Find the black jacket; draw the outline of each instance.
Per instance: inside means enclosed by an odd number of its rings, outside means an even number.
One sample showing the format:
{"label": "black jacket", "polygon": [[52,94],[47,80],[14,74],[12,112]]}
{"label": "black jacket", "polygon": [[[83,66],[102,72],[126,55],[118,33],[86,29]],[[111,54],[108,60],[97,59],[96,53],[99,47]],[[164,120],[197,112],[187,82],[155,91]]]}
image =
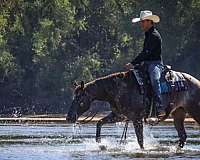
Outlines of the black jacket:
{"label": "black jacket", "polygon": [[143,49],[141,53],[131,62],[134,65],[140,63],[143,61],[160,61],[162,62],[161,50],[162,46],[162,40],[160,35],[158,31],[153,26],[146,32],[145,33],[145,37]]}

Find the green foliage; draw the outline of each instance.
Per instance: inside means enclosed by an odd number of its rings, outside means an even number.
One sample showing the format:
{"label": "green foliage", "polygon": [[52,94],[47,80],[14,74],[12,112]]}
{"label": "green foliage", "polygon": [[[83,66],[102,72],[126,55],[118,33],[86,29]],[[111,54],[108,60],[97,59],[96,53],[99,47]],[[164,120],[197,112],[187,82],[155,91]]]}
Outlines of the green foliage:
{"label": "green foliage", "polygon": [[[172,65],[179,70],[183,70],[190,72],[194,75],[199,77],[200,70],[198,65],[193,65],[199,63],[200,57],[199,53],[200,49],[200,34],[199,30],[200,20],[200,0],[173,0],[169,1],[157,0],[82,0],[20,0],[12,1],[3,1],[0,5],[0,90],[1,97],[10,97],[6,103],[7,106],[17,103],[17,96],[21,96],[20,105],[27,103],[32,107],[35,103],[45,105],[49,103],[59,105],[62,111],[68,108],[63,104],[69,104],[71,99],[71,90],[73,82],[83,80],[86,82],[107,74],[117,71],[124,70],[124,64],[131,61],[141,50],[143,45],[143,35],[138,24],[133,26],[131,23],[131,18],[139,16],[140,10],[148,9],[161,16],[161,21],[157,26],[163,37],[163,52],[164,62]],[[53,107],[56,111],[60,109]],[[48,99],[47,103],[44,99]]]}
{"label": "green foliage", "polygon": [[3,82],[5,78],[9,78],[14,75],[14,72],[15,74],[17,68],[15,63],[14,62],[14,57],[9,53],[4,51],[4,53],[3,51],[0,55],[0,81]]}

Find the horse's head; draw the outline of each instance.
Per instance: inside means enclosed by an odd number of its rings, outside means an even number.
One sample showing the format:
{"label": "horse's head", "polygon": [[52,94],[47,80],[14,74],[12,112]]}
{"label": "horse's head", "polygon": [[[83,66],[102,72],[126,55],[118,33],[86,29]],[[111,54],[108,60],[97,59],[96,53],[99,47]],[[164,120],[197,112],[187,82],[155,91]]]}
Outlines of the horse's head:
{"label": "horse's head", "polygon": [[88,110],[92,101],[92,97],[89,93],[87,89],[86,89],[83,81],[82,80],[81,85],[76,84],[75,83],[76,87],[74,91],[74,94],[72,104],[70,108],[68,113],[67,120],[69,122],[75,123],[79,117],[81,115],[86,111]]}

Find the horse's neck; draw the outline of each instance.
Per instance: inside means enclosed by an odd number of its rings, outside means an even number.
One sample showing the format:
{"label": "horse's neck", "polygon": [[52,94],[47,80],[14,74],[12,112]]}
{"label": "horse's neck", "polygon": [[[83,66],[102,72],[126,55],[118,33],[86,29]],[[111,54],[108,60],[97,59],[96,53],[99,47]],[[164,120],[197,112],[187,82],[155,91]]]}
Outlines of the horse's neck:
{"label": "horse's neck", "polygon": [[107,101],[111,101],[109,100],[113,98],[112,92],[114,89],[112,90],[111,82],[108,81],[110,80],[104,79],[100,80],[97,82],[96,88],[95,86],[96,91],[95,92],[94,100]]}
{"label": "horse's neck", "polygon": [[[101,79],[96,82],[95,89],[94,100],[106,101],[110,103],[111,104],[113,104],[116,96],[117,96],[122,81],[122,78],[119,78],[119,76],[112,76],[114,77],[109,77],[106,79]],[[124,79],[125,80],[127,84],[132,83],[133,83],[131,79],[129,72],[128,74],[124,75],[125,76]],[[128,90],[128,87],[127,88]]]}
{"label": "horse's neck", "polygon": [[86,85],[85,89],[88,93],[92,100],[93,101],[98,100],[102,100],[102,88],[103,90],[102,86],[99,85],[99,82],[95,81],[91,82],[90,82],[87,84]]}

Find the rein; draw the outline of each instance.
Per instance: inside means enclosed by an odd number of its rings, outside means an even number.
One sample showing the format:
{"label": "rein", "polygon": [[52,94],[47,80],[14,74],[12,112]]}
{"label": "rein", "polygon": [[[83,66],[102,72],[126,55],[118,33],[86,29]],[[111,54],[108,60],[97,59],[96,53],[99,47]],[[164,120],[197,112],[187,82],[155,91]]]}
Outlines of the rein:
{"label": "rein", "polygon": [[88,119],[91,115],[92,112],[90,112],[89,115],[84,118],[80,124],[86,124],[92,121],[95,116],[96,116],[98,112],[95,112],[90,119]]}
{"label": "rein", "polygon": [[121,144],[126,141],[127,134],[128,124],[128,122],[129,124],[128,119],[125,123],[124,129],[120,140],[120,144]]}

